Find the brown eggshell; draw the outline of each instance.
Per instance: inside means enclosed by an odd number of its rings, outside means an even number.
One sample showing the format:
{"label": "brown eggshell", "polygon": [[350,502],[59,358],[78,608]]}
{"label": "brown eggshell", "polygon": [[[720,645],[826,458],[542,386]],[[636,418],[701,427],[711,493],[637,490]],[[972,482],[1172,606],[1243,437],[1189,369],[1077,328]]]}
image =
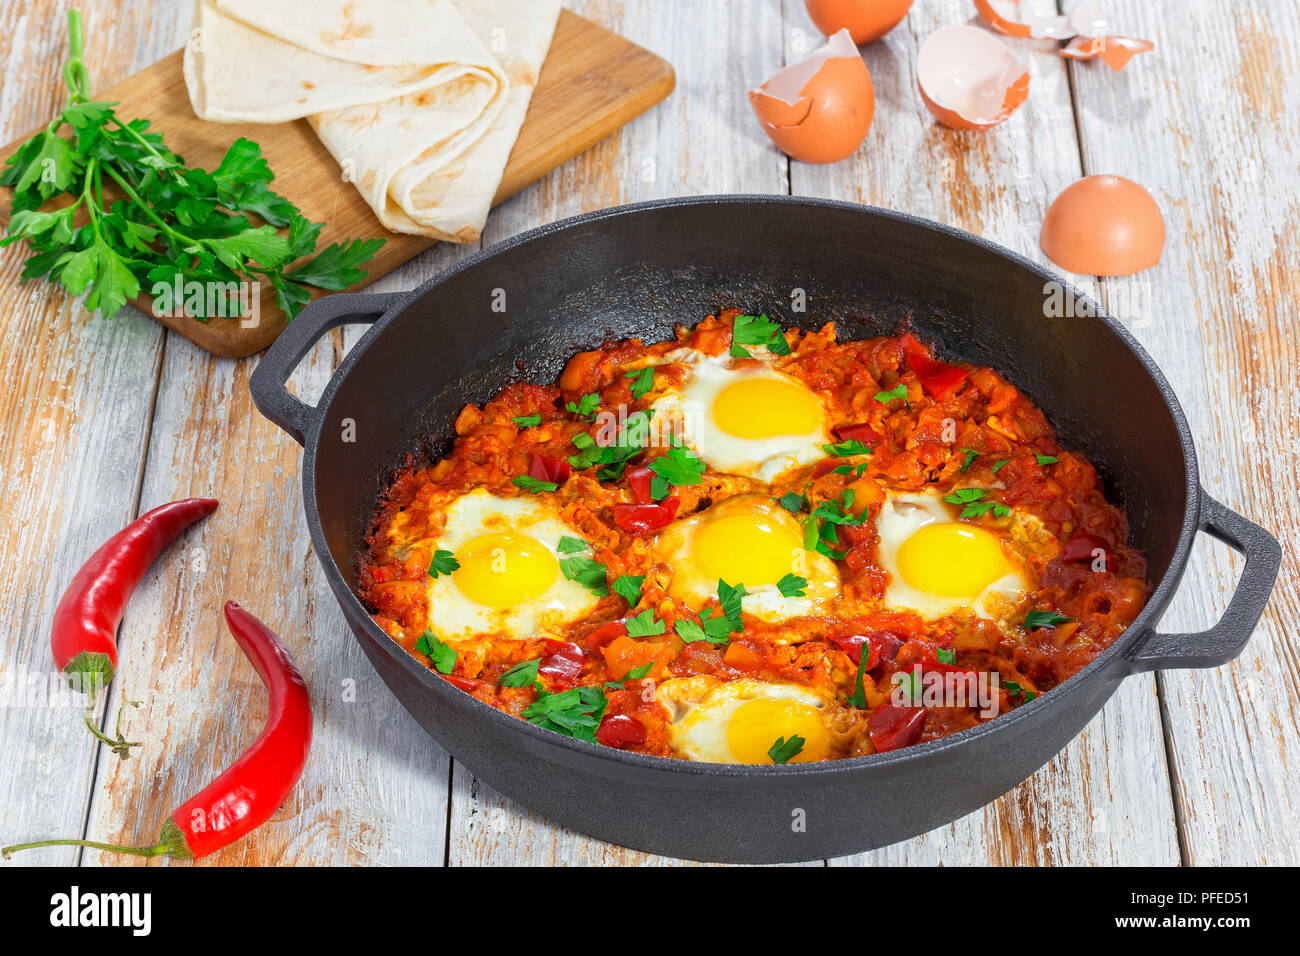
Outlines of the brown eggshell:
{"label": "brown eggshell", "polygon": [[912,4],[913,0],[805,0],[807,11],[814,24],[823,34],[830,36],[842,29],[848,29],[855,44],[866,44],[882,38],[902,21]]}
{"label": "brown eggshell", "polygon": [[1149,193],[1137,183],[1115,175],[1093,175],[1085,178],[1066,188],[1053,202],[1046,213],[1040,236],[1041,248],[1054,263],[1071,272],[1104,276],[1130,275],[1159,263],[1165,239],[1165,225],[1161,211]]}
{"label": "brown eggshell", "polygon": [[1075,35],[1077,31],[1071,24],[1070,17],[1062,15],[1044,16],[1031,16],[1022,14],[1018,0],[974,0],[974,4],[981,17],[992,26],[1005,34],[1021,38],[1046,39],[1066,39]]}
{"label": "brown eggshell", "polygon": [[1075,38],[1059,52],[1062,57],[1080,60],[1099,58],[1115,72],[1121,72],[1135,54],[1152,51],[1155,47],[1151,41],[1120,36],[1080,37]]}
{"label": "brown eggshell", "polygon": [[918,88],[927,107],[940,123],[958,130],[984,130],[996,125],[1012,114],[1027,99],[1030,77],[1028,70],[997,37],[976,27],[956,26],[938,29],[927,38],[918,53],[917,66]]}
{"label": "brown eggshell", "polygon": [[870,75],[848,31],[844,29],[833,34],[827,43],[804,60],[780,71],[757,89],[749,90],[749,99],[761,125],[777,147],[795,159],[811,163],[836,162],[852,154],[865,138],[874,114],[874,91]]}

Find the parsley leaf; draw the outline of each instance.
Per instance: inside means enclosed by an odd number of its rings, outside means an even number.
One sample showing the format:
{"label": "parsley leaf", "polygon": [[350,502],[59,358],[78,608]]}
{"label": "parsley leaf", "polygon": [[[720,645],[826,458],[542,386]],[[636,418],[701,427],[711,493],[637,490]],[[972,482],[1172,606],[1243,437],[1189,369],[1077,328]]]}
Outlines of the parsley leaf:
{"label": "parsley leaf", "polygon": [[1027,703],[1035,699],[1037,695],[1034,691],[1026,690],[1019,684],[1013,681],[1008,680],[1003,683],[1008,690],[1010,696],[1014,698],[1018,696],[1023,697],[1023,702]]}
{"label": "parsley leaf", "polygon": [[588,685],[572,688],[557,694],[544,691],[538,692],[537,700],[522,712],[522,718],[536,725],[563,735],[596,743],[595,732],[609,703],[601,687]]}
{"label": "parsley leaf", "polygon": [[511,479],[512,484],[534,494],[557,491],[558,487],[558,483],[540,480],[528,475],[521,475]]}
{"label": "parsley leaf", "polygon": [[861,455],[868,455],[872,454],[872,449],[857,439],[851,439],[835,444],[823,444],[822,448],[830,455],[838,457],[851,457]]}
{"label": "parsley leaf", "polygon": [[990,500],[984,500],[987,492],[981,489],[957,489],[943,498],[945,502],[964,505],[959,517],[979,517],[991,511],[997,517],[1004,517],[1010,514],[1010,508],[1003,504]]}
{"label": "parsley leaf", "polygon": [[705,463],[697,454],[682,446],[669,448],[666,453],[650,462],[649,467],[655,474],[671,484],[679,486],[701,484],[706,467]]}
{"label": "parsley leaf", "polygon": [[742,583],[732,587],[720,578],[718,590],[720,608],[719,612],[706,618],[701,614],[701,624],[687,619],[681,619],[675,622],[674,627],[678,635],[686,643],[702,640],[715,644],[727,644],[731,633],[743,630],[743,621],[741,599],[747,593]]}
{"label": "parsley leaf", "polygon": [[646,575],[632,575],[624,574],[615,580],[612,586],[612,590],[626,601],[630,607],[635,607],[641,600],[641,589]]}
{"label": "parsley leaf", "polygon": [[992,468],[992,473],[995,474],[1004,466],[1009,463],[1009,459],[1003,459],[995,462]]}
{"label": "parsley leaf", "polygon": [[791,573],[782,577],[777,583],[777,588],[782,595],[788,597],[800,597],[805,596],[809,580]]}
{"label": "parsley leaf", "polygon": [[541,421],[541,416],[539,412],[531,415],[525,416],[512,417],[511,421],[518,426],[522,428],[540,425]]}
{"label": "parsley leaf", "polygon": [[1059,462],[1059,458],[1054,456],[1035,454],[1036,461],[1041,466],[1046,466],[1046,465]]}
{"label": "parsley leaf", "polygon": [[634,400],[640,399],[654,388],[654,366],[648,366],[642,369],[625,373],[625,377],[633,379],[631,386],[631,395]]}
{"label": "parsley leaf", "polygon": [[439,575],[451,573],[459,569],[460,565],[451,551],[438,549],[435,553],[428,569],[429,576],[436,579]]}
{"label": "parsley leaf", "polygon": [[798,515],[811,507],[809,500],[805,494],[793,492],[788,492],[779,498],[773,500],[783,508],[793,514]]}
{"label": "parsley leaf", "polygon": [[654,666],[654,662],[652,661],[633,668],[628,671],[622,678],[623,681],[644,679],[650,673]]}
{"label": "parsley leaf", "polygon": [[629,618],[625,622],[628,636],[637,638],[658,635],[666,632],[666,626],[664,622],[656,618],[653,609],[648,608],[638,614]]}
{"label": "parsley leaf", "polygon": [[541,658],[537,658],[514,665],[502,674],[498,681],[498,686],[502,686],[516,688],[526,686],[538,680],[539,667]]}
{"label": "parsley leaf", "polygon": [[1023,625],[1026,629],[1031,630],[1046,627],[1055,627],[1060,624],[1070,622],[1075,619],[1060,615],[1052,611],[1032,610],[1026,614]]}
{"label": "parsley leaf", "polygon": [[952,650],[941,648],[935,649],[938,662],[950,665],[956,665],[956,653]]}
{"label": "parsley leaf", "polygon": [[876,393],[873,399],[887,405],[890,401],[900,398],[904,400],[906,406],[910,411],[910,402],[908,399],[908,390],[906,384],[901,382],[890,390],[883,390]]}
{"label": "parsley leaf", "polygon": [[962,448],[961,451],[965,452],[965,459],[960,469],[961,473],[965,473],[973,464],[977,460],[979,453],[973,449],[967,448]]}
{"label": "parsley leaf", "polygon": [[565,404],[566,410],[579,417],[588,418],[593,418],[600,404],[600,396],[593,393],[583,394],[577,403],[570,401]]}
{"label": "parsley leaf", "polygon": [[602,597],[607,596],[609,592],[606,581],[607,577],[607,570],[605,565],[589,557],[577,556],[559,560],[559,565],[565,578],[572,580],[586,588],[596,595]]}
{"label": "parsley leaf", "polygon": [[868,647],[864,644],[861,649],[860,661],[857,668],[853,693],[847,698],[846,705],[853,708],[864,709],[868,706],[864,684],[864,674],[870,655],[868,651]]}
{"label": "parsley leaf", "polygon": [[784,764],[800,753],[806,741],[800,735],[791,735],[791,738],[779,737],[768,751],[768,755],[775,764]]}
{"label": "parsley leaf", "polygon": [[416,640],[415,651],[427,655],[437,671],[443,674],[449,674],[454,667],[458,656],[456,651],[448,645],[440,640],[431,632],[426,630],[422,636]]}
{"label": "parsley leaf", "polygon": [[782,355],[790,354],[791,349],[778,324],[769,320],[767,316],[737,315],[733,323],[733,334],[730,355],[736,358],[747,358],[752,357],[744,345],[766,346],[771,354]]}

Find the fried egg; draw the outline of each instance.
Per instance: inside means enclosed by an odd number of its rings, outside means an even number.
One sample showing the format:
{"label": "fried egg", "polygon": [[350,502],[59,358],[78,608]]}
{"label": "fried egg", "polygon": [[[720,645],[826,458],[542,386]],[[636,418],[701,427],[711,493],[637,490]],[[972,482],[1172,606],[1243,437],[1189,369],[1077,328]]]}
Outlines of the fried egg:
{"label": "fried egg", "polygon": [[[742,583],[748,593],[742,598],[742,610],[769,622],[814,614],[835,599],[840,590],[840,579],[834,563],[822,554],[804,550],[802,526],[790,513],[765,495],[740,495],[726,500],[694,516],[676,521],[660,533],[654,544],[657,561],[671,567],[673,574],[668,590],[670,597],[696,609],[717,593],[720,578],[733,586]],[[779,585],[789,574],[806,580],[802,596],[783,594]],[[796,582],[786,581],[788,592]]]}
{"label": "fried egg", "polygon": [[985,619],[1006,618],[1032,588],[1022,564],[1004,544],[1004,535],[981,525],[956,519],[956,513],[941,500],[942,492],[906,493],[890,491],[875,521],[879,538],[879,562],[891,576],[883,600],[893,609],[912,609],[927,619],[941,618],[965,608]]}
{"label": "fried egg", "polygon": [[555,508],[538,498],[499,498],[479,488],[456,499],[445,511],[445,529],[432,543],[433,548],[452,552],[458,567],[429,580],[428,599],[430,630],[442,640],[463,640],[482,633],[503,634],[520,639],[556,632],[563,625],[592,611],[599,598],[583,585],[564,577],[560,561],[574,555],[558,552],[561,537],[581,538],[581,534],[561,521]]}
{"label": "fried egg", "polygon": [[774,764],[769,751],[780,738],[803,737],[802,749],[787,762],[810,762],[826,759],[831,751],[834,719],[838,710],[829,696],[799,685],[740,679],[725,683],[709,675],[667,680],[656,687],[656,700],[670,713],[669,742],[676,755],[693,760],[721,763]]}
{"label": "fried egg", "polygon": [[725,356],[711,357],[685,348],[669,356],[670,361],[688,365],[688,376],[681,390],[667,393],[654,404],[657,419],[681,422],[683,439],[713,471],[771,481],[789,469],[810,464],[827,456],[822,446],[830,442],[826,412],[820,400],[806,385],[772,368],[767,359],[737,360]]}

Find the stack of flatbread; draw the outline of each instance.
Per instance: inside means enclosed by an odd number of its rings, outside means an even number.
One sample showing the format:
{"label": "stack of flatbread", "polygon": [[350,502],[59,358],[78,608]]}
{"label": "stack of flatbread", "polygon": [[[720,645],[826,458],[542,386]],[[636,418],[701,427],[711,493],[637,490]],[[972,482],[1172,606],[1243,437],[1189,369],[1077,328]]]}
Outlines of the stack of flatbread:
{"label": "stack of flatbread", "polygon": [[226,122],[282,122],[305,117],[387,229],[459,242],[478,239],[523,120],[559,15],[561,0],[198,0],[194,35],[185,52],[185,76],[194,111],[201,119]]}

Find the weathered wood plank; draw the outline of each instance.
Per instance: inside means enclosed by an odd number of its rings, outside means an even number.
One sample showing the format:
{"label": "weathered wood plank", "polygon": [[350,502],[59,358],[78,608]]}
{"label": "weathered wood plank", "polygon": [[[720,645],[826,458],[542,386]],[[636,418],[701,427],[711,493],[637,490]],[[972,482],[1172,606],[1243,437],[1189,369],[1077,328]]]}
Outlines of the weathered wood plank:
{"label": "weathered wood plank", "polygon": [[[1151,313],[1134,331],[1162,367],[1180,397],[1197,443],[1203,483],[1213,496],[1272,529],[1284,546],[1282,577],[1259,629],[1241,657],[1224,669],[1165,673],[1162,679],[1187,858],[1192,865],[1300,863],[1300,764],[1295,758],[1300,741],[1300,647],[1294,622],[1300,614],[1300,580],[1295,543],[1300,527],[1300,494],[1294,462],[1300,401],[1295,390],[1300,359],[1296,336],[1300,273],[1294,225],[1300,212],[1300,136],[1293,121],[1300,103],[1300,13],[1293,4],[1112,0],[1107,7],[1126,33],[1154,40],[1156,47],[1117,76],[1099,63],[1073,66],[1086,170],[1127,175],[1149,188],[1165,213],[1169,236],[1160,266],[1132,278],[1106,281],[1109,296],[1144,294]],[[1211,624],[1225,604],[1242,561],[1225,548],[1202,541],[1162,629],[1192,632]]]}
{"label": "weathered wood plank", "polygon": [[[67,695],[57,707],[43,702],[60,689],[48,646],[53,609],[72,575],[95,548],[133,516],[163,333],[152,321],[128,309],[112,322],[86,315],[80,304],[42,282],[17,285],[26,253],[21,245],[0,249],[0,285],[6,292],[0,316],[0,476],[0,499],[6,519],[0,527],[0,614],[8,624],[5,652],[0,659],[0,807],[0,841],[81,834],[94,767],[96,745],[81,723],[82,695]],[[67,98],[60,74],[67,53],[63,2],[31,6],[10,3],[0,8],[0,61],[22,65],[21,76],[12,70],[0,89],[0,141],[7,141],[51,117]],[[145,30],[128,3],[103,2],[88,12],[87,25],[95,39],[88,53],[88,68],[99,81],[111,82],[144,65],[166,49],[154,31]],[[34,850],[7,865],[68,864],[76,860],[75,848]]]}
{"label": "weathered wood plank", "polygon": [[[974,12],[966,0],[914,5],[904,23],[864,52],[876,88],[877,112],[865,144],[849,160],[826,166],[791,163],[793,193],[847,199],[902,210],[966,229],[1044,263],[1037,236],[1042,216],[1053,195],[1080,175],[1080,161],[1066,72],[1053,43],[1006,42],[1030,64],[1030,98],[1011,118],[989,132],[955,132],[934,122],[917,92],[915,64],[918,47],[934,29],[967,22]],[[1090,864],[1177,863],[1177,842],[1153,679],[1146,677],[1129,680],[1084,734],[1034,777],[985,809],[915,840],[835,863],[910,863]],[[787,35],[794,40],[818,37],[799,0],[786,0]],[[1041,0],[1043,11],[1054,12],[1053,0]]]}

